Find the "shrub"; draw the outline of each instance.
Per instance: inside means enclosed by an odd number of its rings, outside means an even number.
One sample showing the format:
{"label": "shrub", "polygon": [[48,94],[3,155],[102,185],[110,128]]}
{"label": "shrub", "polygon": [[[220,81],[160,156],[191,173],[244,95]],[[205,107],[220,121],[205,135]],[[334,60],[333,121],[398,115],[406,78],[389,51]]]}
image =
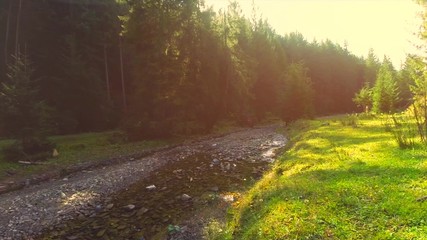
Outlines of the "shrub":
{"label": "shrub", "polygon": [[353,114],[350,114],[348,115],[344,118],[340,119],[340,121],[343,126],[347,126],[358,127],[358,119],[357,115]]}
{"label": "shrub", "polygon": [[15,162],[20,161],[28,161],[32,162],[45,160],[50,157],[55,146],[53,143],[44,138],[40,138],[30,137],[32,138],[27,138],[23,140],[18,140],[14,142],[8,146],[3,148],[2,152],[6,160]]}
{"label": "shrub", "polygon": [[402,116],[399,117],[395,115],[391,115],[392,122],[388,121],[387,125],[386,126],[386,131],[389,130],[393,135],[395,141],[401,149],[411,148],[415,146],[415,139],[417,135],[417,130],[414,125],[408,117]]}

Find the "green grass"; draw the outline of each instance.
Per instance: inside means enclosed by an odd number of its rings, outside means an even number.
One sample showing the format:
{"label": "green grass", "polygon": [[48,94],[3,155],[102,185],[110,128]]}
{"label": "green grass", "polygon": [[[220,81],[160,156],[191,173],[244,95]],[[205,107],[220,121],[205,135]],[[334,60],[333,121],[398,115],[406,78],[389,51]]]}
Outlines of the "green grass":
{"label": "green grass", "polygon": [[[110,132],[94,133],[89,133],[74,135],[59,136],[51,137],[51,140],[56,143],[59,156],[55,158],[48,159],[43,165],[37,165],[25,166],[21,164],[7,161],[0,154],[0,181],[13,178],[18,179],[28,177],[33,174],[39,174],[51,171],[60,171],[74,165],[88,163],[96,163],[107,159],[134,154],[149,149],[166,145],[169,141],[147,141],[133,142],[129,143],[121,140],[119,132],[111,131]],[[0,140],[0,148],[6,146],[12,142],[11,140]],[[6,172],[13,173],[12,176]]]}
{"label": "green grass", "polygon": [[231,210],[231,215],[225,232],[220,239],[427,239],[427,203],[416,200],[427,195],[427,148],[418,144],[412,149],[400,149],[390,132],[385,131],[383,116],[377,119],[361,118],[357,119],[356,124],[343,124],[344,119],[328,119],[298,122],[292,125],[289,133],[291,141],[288,151],[282,155],[276,164]]}

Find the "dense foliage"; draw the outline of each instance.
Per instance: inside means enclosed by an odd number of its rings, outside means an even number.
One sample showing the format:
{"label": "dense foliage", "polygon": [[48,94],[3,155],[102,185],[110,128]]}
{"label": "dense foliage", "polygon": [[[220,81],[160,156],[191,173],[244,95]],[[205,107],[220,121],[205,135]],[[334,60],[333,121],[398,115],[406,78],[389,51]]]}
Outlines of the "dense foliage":
{"label": "dense foliage", "polygon": [[[237,3],[231,3],[226,9],[216,12],[204,5],[203,1],[113,0],[46,1],[8,0],[0,2],[0,19],[3,24],[2,28],[0,68],[5,73],[15,56],[24,55],[33,63],[33,76],[40,100],[49,111],[49,133],[60,134],[99,130],[121,126],[128,131],[130,138],[161,137],[173,134],[187,134],[207,132],[220,120],[229,119],[243,125],[251,125],[271,115],[290,121],[303,117],[356,111],[356,107],[352,100],[356,92],[368,83],[373,87],[381,65],[371,50],[366,60],[353,55],[345,48],[330,41],[318,42],[308,42],[299,32],[281,36],[264,20],[254,17],[248,18],[243,15]],[[0,83],[9,81],[5,74],[1,74]],[[399,87],[399,81],[392,86]]]}

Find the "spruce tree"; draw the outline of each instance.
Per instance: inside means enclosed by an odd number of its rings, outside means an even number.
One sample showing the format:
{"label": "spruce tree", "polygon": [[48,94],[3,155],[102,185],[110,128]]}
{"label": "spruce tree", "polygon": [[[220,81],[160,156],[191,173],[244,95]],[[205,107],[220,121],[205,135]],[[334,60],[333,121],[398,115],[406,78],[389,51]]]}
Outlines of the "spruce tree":
{"label": "spruce tree", "polygon": [[1,83],[0,88],[0,122],[7,135],[16,139],[16,142],[4,149],[4,153],[7,159],[12,160],[40,160],[46,158],[53,148],[53,144],[47,141],[46,137],[49,115],[49,109],[39,97],[39,92],[37,88],[37,81],[32,78],[33,69],[26,56],[14,57],[14,62],[9,65],[9,69],[7,75],[7,80]]}
{"label": "spruce tree", "polygon": [[393,67],[391,61],[386,57],[385,57],[381,66],[378,73],[373,91],[373,108],[374,112],[379,113],[389,113],[394,111],[399,98],[396,79],[396,72]]}

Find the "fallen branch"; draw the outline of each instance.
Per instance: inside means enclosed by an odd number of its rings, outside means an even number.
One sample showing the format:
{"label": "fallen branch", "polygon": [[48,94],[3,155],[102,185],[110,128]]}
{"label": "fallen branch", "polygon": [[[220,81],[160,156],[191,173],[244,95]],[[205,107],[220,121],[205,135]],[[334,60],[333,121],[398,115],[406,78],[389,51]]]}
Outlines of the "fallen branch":
{"label": "fallen branch", "polygon": [[18,161],[18,163],[26,165],[46,165],[46,163],[40,162],[36,162],[22,161]]}

